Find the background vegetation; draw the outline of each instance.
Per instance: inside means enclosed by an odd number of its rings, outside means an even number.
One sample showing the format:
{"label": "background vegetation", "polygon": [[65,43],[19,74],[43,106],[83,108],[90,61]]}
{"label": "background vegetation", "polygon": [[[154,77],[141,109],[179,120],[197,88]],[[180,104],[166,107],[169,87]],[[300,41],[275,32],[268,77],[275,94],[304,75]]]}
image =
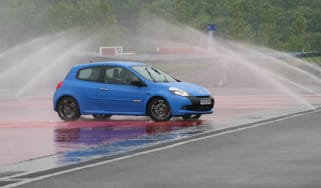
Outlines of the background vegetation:
{"label": "background vegetation", "polygon": [[4,49],[22,41],[41,35],[77,27],[84,27],[93,29],[102,28],[120,30],[122,29],[133,30],[137,29],[139,20],[145,13],[157,15],[174,23],[181,23],[186,24],[200,30],[206,30],[206,25],[210,23],[215,23],[218,29],[217,33],[220,37],[253,43],[284,51],[321,51],[321,0],[196,0],[86,0],[0,0],[0,48]]}

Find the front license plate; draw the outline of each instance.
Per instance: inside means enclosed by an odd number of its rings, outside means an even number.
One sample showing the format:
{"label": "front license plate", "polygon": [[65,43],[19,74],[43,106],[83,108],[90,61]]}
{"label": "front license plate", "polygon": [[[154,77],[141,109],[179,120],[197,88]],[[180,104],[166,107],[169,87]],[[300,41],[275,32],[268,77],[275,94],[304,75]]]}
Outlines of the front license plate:
{"label": "front license plate", "polygon": [[210,105],[211,103],[211,99],[209,98],[205,98],[200,100],[200,105]]}

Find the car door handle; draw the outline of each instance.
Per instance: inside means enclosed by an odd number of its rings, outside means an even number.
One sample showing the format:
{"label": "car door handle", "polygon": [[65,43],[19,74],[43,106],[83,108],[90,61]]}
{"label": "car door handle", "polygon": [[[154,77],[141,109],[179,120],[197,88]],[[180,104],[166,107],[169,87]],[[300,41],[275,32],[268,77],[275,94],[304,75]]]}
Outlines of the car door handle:
{"label": "car door handle", "polygon": [[108,91],[110,89],[106,88],[99,88],[99,90],[104,91]]}

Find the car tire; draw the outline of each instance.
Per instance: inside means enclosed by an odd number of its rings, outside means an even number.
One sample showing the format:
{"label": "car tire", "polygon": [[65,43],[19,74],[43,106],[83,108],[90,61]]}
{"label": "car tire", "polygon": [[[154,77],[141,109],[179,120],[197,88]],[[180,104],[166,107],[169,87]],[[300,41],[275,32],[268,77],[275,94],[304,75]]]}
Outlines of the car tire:
{"label": "car tire", "polygon": [[106,120],[110,119],[112,115],[104,114],[94,114],[92,115],[95,119],[102,120]]}
{"label": "car tire", "polygon": [[171,109],[169,104],[165,99],[160,97],[155,97],[157,98],[154,98],[149,102],[147,110],[148,110],[148,114],[153,120],[158,122],[162,122],[170,120],[172,115],[171,113]]}
{"label": "car tire", "polygon": [[79,106],[76,100],[72,97],[67,96],[60,99],[57,106],[57,110],[59,117],[63,120],[68,121],[72,121],[76,120],[80,118],[80,111]]}
{"label": "car tire", "polygon": [[189,115],[185,115],[181,117],[185,120],[196,120],[200,118],[201,116],[201,114],[192,114],[194,115],[190,114]]}

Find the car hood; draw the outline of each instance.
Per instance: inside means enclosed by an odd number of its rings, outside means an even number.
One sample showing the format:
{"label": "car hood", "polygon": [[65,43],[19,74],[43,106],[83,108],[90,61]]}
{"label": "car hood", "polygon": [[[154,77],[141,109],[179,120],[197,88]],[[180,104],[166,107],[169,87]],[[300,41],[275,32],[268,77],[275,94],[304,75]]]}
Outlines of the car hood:
{"label": "car hood", "polygon": [[192,96],[206,96],[211,95],[209,91],[205,88],[201,86],[196,85],[191,83],[183,82],[170,82],[166,83],[161,83],[168,88],[173,87],[177,87],[175,88],[181,89],[187,92]]}

